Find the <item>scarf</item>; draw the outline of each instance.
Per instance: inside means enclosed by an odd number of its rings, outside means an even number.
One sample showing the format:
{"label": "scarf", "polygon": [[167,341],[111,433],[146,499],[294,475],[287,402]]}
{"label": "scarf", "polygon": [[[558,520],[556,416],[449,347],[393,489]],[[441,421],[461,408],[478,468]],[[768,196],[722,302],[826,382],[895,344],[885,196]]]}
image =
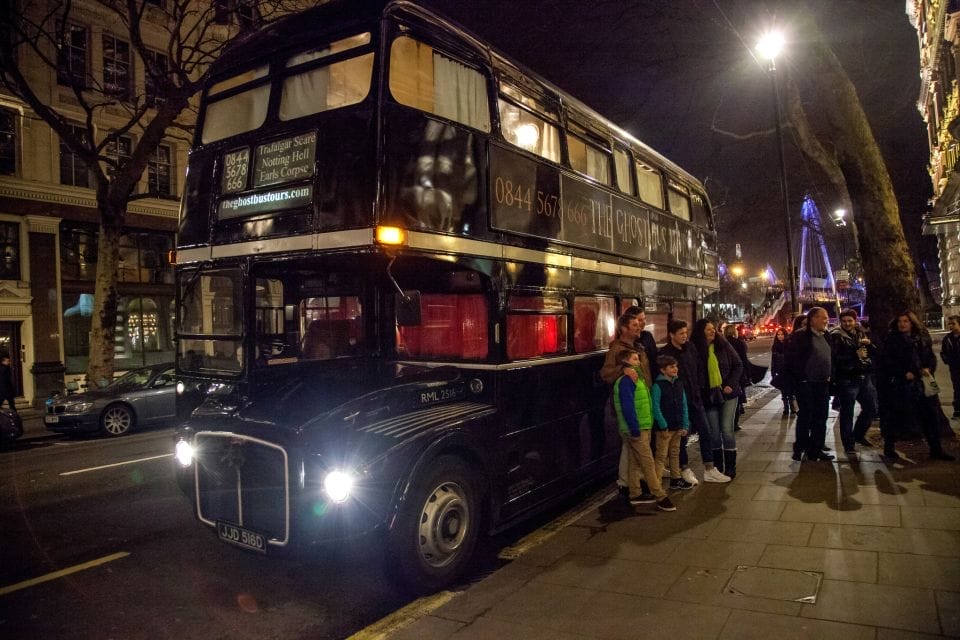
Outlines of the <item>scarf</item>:
{"label": "scarf", "polygon": [[715,343],[711,343],[708,347],[707,361],[708,387],[713,388],[722,386],[722,377],[719,366],[719,363],[715,353]]}

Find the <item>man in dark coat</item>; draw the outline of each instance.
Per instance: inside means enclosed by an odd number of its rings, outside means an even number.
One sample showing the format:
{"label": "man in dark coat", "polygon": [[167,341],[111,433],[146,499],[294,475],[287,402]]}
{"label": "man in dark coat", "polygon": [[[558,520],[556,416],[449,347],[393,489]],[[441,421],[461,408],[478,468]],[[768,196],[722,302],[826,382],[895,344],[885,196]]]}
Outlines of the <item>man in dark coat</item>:
{"label": "man in dark coat", "polygon": [[829,319],[826,310],[820,307],[813,307],[808,311],[806,328],[793,332],[787,348],[786,366],[792,380],[800,409],[796,425],[796,439],[794,444],[793,459],[799,461],[805,453],[808,460],[831,460],[835,457],[823,451],[826,435],[826,423],[829,412],[830,396],[830,383],[833,371],[833,357],[831,345],[825,333]]}
{"label": "man in dark coat", "polygon": [[16,391],[13,380],[13,371],[11,365],[11,360],[9,356],[3,355],[0,359],[0,408],[2,408],[4,400],[8,403],[11,410],[16,413],[15,399]]}

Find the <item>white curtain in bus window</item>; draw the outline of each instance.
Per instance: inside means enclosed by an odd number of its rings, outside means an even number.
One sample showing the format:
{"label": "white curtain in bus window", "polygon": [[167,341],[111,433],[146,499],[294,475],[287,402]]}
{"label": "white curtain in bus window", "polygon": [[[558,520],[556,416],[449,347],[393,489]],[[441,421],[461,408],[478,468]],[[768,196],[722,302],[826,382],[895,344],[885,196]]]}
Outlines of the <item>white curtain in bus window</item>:
{"label": "white curtain in bus window", "polygon": [[575,297],[574,302],[574,349],[576,353],[582,353],[600,350],[606,348],[613,339],[616,322],[616,302],[614,298],[592,297]]}
{"label": "white curtain in bus window", "polygon": [[312,70],[287,78],[283,85],[279,115],[281,120],[289,120],[358,103],[365,99],[369,92],[371,84],[374,54],[371,53]]}
{"label": "white curtain in bus window", "polygon": [[487,132],[491,131],[486,79],[481,73],[449,58],[434,50],[430,46],[402,35],[395,39],[391,47],[389,87],[392,95],[399,103]]}
{"label": "white curtain in bus window", "polygon": [[397,327],[397,352],[402,355],[419,358],[451,358],[457,360],[484,360],[488,353],[488,311],[485,296],[478,294],[421,294],[421,325]]}
{"label": "white curtain in bus window", "polygon": [[[565,300],[561,298],[549,298],[537,296],[512,296],[509,302],[507,321],[507,354],[510,359],[524,359],[567,352],[567,316],[565,312]],[[537,313],[515,313],[518,311],[533,311]]]}
{"label": "white curtain in bus window", "polygon": [[257,129],[264,123],[269,100],[270,85],[266,84],[261,86],[206,105],[203,125],[202,140],[205,144]]}
{"label": "white curtain in bus window", "polygon": [[668,188],[668,197],[669,209],[672,214],[684,220],[690,221],[690,204],[687,195],[672,188]]}
{"label": "white curtain in bus window", "polygon": [[635,162],[638,191],[638,195],[643,201],[660,209],[663,209],[663,203],[662,180],[659,172],[655,169],[641,162]]}
{"label": "white curtain in bus window", "polygon": [[502,134],[509,143],[554,162],[560,162],[560,153],[559,132],[555,126],[525,110],[511,103],[501,99],[499,103],[499,108]]}
{"label": "white curtain in bus window", "polygon": [[628,195],[632,194],[631,180],[629,175],[630,169],[630,159],[626,151],[622,149],[615,148],[613,152],[616,180],[618,189],[623,193]]}
{"label": "white curtain in bus window", "polygon": [[575,135],[568,135],[568,146],[571,168],[606,185],[610,185],[609,159],[605,151],[588,143]]}

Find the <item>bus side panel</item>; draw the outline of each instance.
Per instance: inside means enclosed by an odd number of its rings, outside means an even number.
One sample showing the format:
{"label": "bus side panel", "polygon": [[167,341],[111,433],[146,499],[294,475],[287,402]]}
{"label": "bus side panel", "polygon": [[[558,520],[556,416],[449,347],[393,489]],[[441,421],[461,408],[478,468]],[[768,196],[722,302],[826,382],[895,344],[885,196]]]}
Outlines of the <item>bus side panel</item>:
{"label": "bus side panel", "polygon": [[498,405],[502,412],[501,458],[504,472],[501,520],[509,520],[544,501],[555,498],[583,479],[582,475],[588,471],[599,472],[605,458],[620,444],[604,431],[602,416],[602,403],[605,398],[605,389],[594,386],[594,373],[602,363],[597,357],[580,360],[516,368],[504,372],[499,389]]}
{"label": "bus side panel", "polygon": [[478,133],[431,118],[422,113],[386,103],[383,107],[384,117],[383,146],[384,203],[383,212],[384,222],[413,229],[428,230],[467,236],[483,235],[487,229],[486,212],[486,192],[482,187],[486,182],[485,138]]}

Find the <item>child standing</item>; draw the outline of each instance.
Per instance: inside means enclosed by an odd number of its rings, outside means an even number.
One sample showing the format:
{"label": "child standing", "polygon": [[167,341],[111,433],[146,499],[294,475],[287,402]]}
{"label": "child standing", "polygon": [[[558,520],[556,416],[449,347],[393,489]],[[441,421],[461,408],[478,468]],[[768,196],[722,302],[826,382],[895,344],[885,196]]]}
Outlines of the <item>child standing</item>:
{"label": "child standing", "polygon": [[948,365],[953,389],[953,418],[960,418],[960,316],[954,315],[948,317],[948,327],[950,332],[943,340],[942,344],[941,357],[944,363]]}
{"label": "child standing", "polygon": [[[653,454],[650,445],[653,422],[650,393],[643,382],[636,383],[629,376],[621,375],[614,384],[612,399],[622,440],[628,456],[628,474],[630,504],[636,505],[644,502],[641,496],[640,477],[641,471],[649,486],[650,492],[655,496],[657,507],[664,511],[676,511],[675,507],[662,487]],[[619,361],[622,367],[637,368],[641,366],[639,353],[633,349],[626,349],[620,354]]]}
{"label": "child standing", "polygon": [[694,485],[682,478],[679,457],[682,438],[689,432],[689,417],[686,397],[682,381],[678,378],[679,369],[678,362],[673,356],[659,356],[657,362],[660,372],[654,382],[652,389],[652,408],[655,425],[657,429],[656,438],[656,462],[658,477],[662,477],[669,457],[670,480],[670,489],[691,490]]}

